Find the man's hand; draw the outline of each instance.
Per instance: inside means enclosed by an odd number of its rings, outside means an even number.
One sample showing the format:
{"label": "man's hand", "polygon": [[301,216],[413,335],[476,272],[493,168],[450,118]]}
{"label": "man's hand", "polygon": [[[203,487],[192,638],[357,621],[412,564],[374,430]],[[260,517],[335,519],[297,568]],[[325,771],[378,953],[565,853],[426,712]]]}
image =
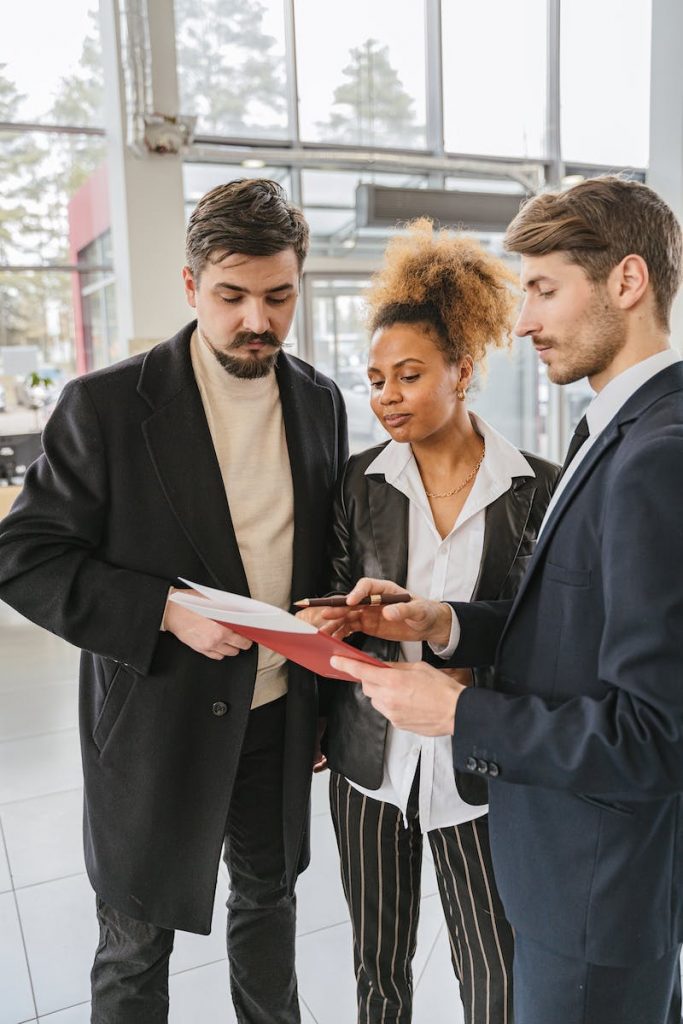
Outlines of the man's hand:
{"label": "man's hand", "polygon": [[453,735],[457,702],[465,687],[452,674],[434,668],[422,662],[414,663],[401,663],[383,668],[366,664],[354,659],[334,656],[331,660],[332,666],[361,681],[363,692],[370,698],[372,705],[392,723],[395,727],[427,736]]}
{"label": "man's hand", "polygon": [[414,597],[410,602],[381,606],[358,605],[362,599],[373,594],[386,594],[405,593],[405,589],[390,581],[367,578],[361,578],[347,597],[347,607],[315,609],[322,613],[321,618],[331,623],[335,628],[324,630],[342,639],[351,633],[359,631],[369,635],[395,641],[429,641],[440,646],[445,646],[449,643],[452,621],[452,612],[448,605],[437,601]]}
{"label": "man's hand", "polygon": [[[183,643],[199,653],[213,660],[217,660],[238,655],[242,650],[247,650],[252,646],[252,642],[236,633],[227,627],[193,612],[172,601],[167,600],[163,621],[164,630],[172,633]],[[180,591],[173,587],[169,593],[179,592],[190,594],[198,594],[190,589]]]}
{"label": "man's hand", "polygon": [[327,769],[328,765],[327,759],[321,750],[321,741],[327,725],[327,717],[319,717],[317,721],[315,747],[314,752],[312,769],[313,773],[319,773]]}

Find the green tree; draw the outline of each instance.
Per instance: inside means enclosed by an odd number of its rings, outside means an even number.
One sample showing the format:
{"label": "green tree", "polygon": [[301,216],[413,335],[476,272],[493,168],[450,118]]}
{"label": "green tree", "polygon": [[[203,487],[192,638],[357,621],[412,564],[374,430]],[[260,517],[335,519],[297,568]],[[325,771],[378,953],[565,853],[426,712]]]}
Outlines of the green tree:
{"label": "green tree", "polygon": [[422,130],[415,122],[414,101],[404,88],[396,71],[391,65],[388,46],[381,46],[376,40],[368,39],[359,46],[350,50],[350,63],[342,70],[346,80],[335,89],[331,114],[328,122],[319,124],[326,138],[336,142],[371,146],[376,145],[405,147],[411,145]]}
{"label": "green tree", "polygon": [[[34,136],[28,133],[2,132],[0,136],[0,178],[3,187],[0,196],[0,267],[9,268],[0,270],[0,346],[23,342],[36,308],[36,283],[35,276],[11,269],[12,265],[35,262],[35,251],[40,249],[43,228],[40,207],[41,190],[40,175],[43,153]],[[23,97],[5,73],[3,63],[0,67],[0,121],[12,122],[20,119],[20,107]]]}
{"label": "green tree", "polygon": [[199,6],[195,0],[176,0],[175,9],[180,101],[181,112],[199,115],[199,131],[225,135],[267,135],[281,132],[286,112],[284,58],[271,52],[277,40],[265,33],[262,23],[266,7],[258,0],[206,0]]}

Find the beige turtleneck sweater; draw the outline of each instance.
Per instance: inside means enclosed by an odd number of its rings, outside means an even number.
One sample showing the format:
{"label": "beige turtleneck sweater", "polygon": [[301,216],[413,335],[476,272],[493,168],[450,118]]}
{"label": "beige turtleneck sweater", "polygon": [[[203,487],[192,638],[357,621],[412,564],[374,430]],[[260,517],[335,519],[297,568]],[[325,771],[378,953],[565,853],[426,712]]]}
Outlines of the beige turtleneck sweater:
{"label": "beige turtleneck sweater", "polygon": [[[226,372],[195,330],[191,340],[191,360],[220,468],[238,545],[252,598],[289,610],[291,598],[293,535],[293,487],[278,385],[274,372],[255,380],[239,379]],[[287,690],[287,666],[284,657],[259,646],[257,674],[252,709],[281,697]]]}

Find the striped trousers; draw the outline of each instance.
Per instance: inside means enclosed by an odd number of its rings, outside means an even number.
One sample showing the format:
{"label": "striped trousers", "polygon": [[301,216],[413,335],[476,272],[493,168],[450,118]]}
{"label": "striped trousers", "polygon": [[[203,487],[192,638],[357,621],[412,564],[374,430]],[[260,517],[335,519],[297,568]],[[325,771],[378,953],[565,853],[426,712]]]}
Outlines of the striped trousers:
{"label": "striped trousers", "polygon": [[[342,882],[352,922],[358,1001],[358,1024],[409,1024],[412,1013],[412,961],[415,951],[419,911],[423,839],[413,793],[407,809],[408,828],[398,807],[360,794],[340,775],[331,771],[330,786],[331,810],[341,862]],[[493,876],[489,846],[487,816],[457,826],[433,830],[427,833],[433,855],[440,896],[448,930],[452,963],[458,981],[467,1024],[513,1024],[512,999],[513,934],[503,912]]]}

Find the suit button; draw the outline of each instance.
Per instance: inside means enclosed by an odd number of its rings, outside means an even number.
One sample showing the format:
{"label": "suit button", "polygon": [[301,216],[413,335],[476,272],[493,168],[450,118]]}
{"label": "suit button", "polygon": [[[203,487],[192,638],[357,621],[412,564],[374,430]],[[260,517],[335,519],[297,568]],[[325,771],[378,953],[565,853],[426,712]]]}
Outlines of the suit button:
{"label": "suit button", "polygon": [[476,763],[476,767],[477,771],[483,774],[488,773],[488,765],[486,761],[482,759],[478,759]]}
{"label": "suit button", "polygon": [[222,701],[215,701],[212,706],[212,711],[215,717],[222,717],[227,713],[228,709],[228,704]]}
{"label": "suit button", "polygon": [[475,771],[477,768],[477,760],[471,756],[466,759],[465,766],[467,770],[471,771]]}
{"label": "suit button", "polygon": [[498,765],[494,762],[489,762],[488,767],[488,772],[491,777],[497,777],[500,773],[500,769]]}

